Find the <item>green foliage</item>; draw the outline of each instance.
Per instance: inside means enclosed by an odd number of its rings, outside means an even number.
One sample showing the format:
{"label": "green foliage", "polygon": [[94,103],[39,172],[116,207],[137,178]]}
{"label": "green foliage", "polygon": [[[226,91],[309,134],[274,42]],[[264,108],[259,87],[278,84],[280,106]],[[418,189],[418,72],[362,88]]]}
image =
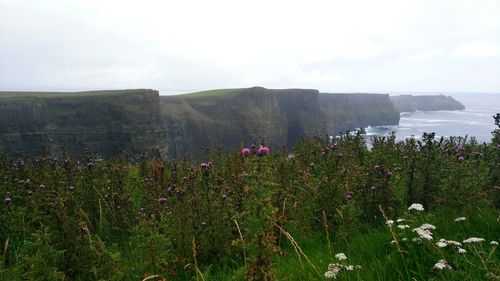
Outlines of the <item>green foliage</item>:
{"label": "green foliage", "polygon": [[[226,153],[219,149],[210,149],[199,155],[207,162],[202,165],[189,159],[178,161],[139,158],[134,164],[122,158],[102,161],[90,155],[78,160],[64,157],[59,160],[47,156],[18,160],[0,156],[0,280],[140,280],[148,277],[159,280],[322,280],[325,272],[339,268],[338,280],[491,280],[500,275],[500,253],[489,241],[498,241],[500,231],[498,206],[500,149],[498,145],[498,132],[494,132],[493,143],[484,145],[462,138],[435,139],[433,134],[425,134],[421,141],[414,139],[396,143],[394,136],[373,139],[369,150],[361,134],[347,134],[331,141],[318,138],[299,141],[291,155],[273,148],[269,155],[258,155],[258,146],[247,157],[238,152]],[[435,224],[434,241],[410,242],[418,235],[412,230],[424,223]],[[440,249],[435,242],[442,238],[461,242],[467,254],[460,254],[451,245]],[[409,228],[387,227],[386,220],[403,218]],[[443,258],[454,270],[433,270],[433,265]],[[425,212],[407,211],[412,202],[424,204]],[[485,242],[465,245],[464,240],[472,237],[483,237]],[[339,262],[334,256],[341,251],[349,258]],[[348,265],[360,265],[362,269],[348,270]],[[464,222],[454,222],[456,217],[467,217]]]}

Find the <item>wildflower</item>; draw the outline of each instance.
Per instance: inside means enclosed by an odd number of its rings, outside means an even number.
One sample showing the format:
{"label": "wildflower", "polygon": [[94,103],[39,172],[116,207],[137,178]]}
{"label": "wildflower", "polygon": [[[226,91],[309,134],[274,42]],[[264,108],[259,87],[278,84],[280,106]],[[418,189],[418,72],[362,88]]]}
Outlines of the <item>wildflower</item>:
{"label": "wildflower", "polygon": [[389,243],[392,244],[396,244],[398,242],[395,240],[393,240]]}
{"label": "wildflower", "polygon": [[445,259],[441,259],[434,265],[433,269],[437,271],[444,269],[453,269],[448,264]]}
{"label": "wildflower", "polygon": [[400,229],[405,229],[411,227],[408,225],[398,225],[397,227]]}
{"label": "wildflower", "polygon": [[162,197],[158,199],[158,201],[161,205],[165,204],[167,200],[165,199],[167,198]]}
{"label": "wildflower", "polygon": [[87,234],[89,231],[88,227],[86,226],[84,226],[80,228],[80,232],[83,234]]}
{"label": "wildflower", "polygon": [[243,148],[241,152],[244,157],[245,157],[249,156],[250,152],[250,149],[248,148]]}
{"label": "wildflower", "polygon": [[374,191],[376,190],[376,186],[374,184],[372,187],[371,185],[371,190]]}
{"label": "wildflower", "polygon": [[39,187],[39,189],[45,189],[46,186],[44,184],[40,184]]}
{"label": "wildflower", "polygon": [[463,254],[467,253],[466,252],[466,250],[462,248],[459,247],[458,249],[458,253]]}
{"label": "wildflower", "polygon": [[421,238],[428,240],[432,240],[433,239],[431,230],[435,229],[435,226],[428,224],[424,224],[419,227],[412,230],[417,233],[420,237]]}
{"label": "wildflower", "polygon": [[347,258],[347,256],[343,253],[339,253],[335,255],[335,259],[336,258],[341,261],[344,260],[348,259]]}
{"label": "wildflower", "polygon": [[333,271],[326,271],[324,274],[325,278],[329,279],[334,278],[332,279],[336,279],[336,277],[337,273]]}
{"label": "wildflower", "polygon": [[386,223],[390,228],[394,223],[394,221],[392,220],[387,220]]}
{"label": "wildflower", "polygon": [[74,186],[70,186],[69,189],[70,191],[74,191],[75,187],[74,189]]}
{"label": "wildflower", "polygon": [[403,243],[404,242],[408,241],[408,238],[404,237],[405,238],[402,238]]}
{"label": "wildflower", "polygon": [[499,244],[500,243],[496,241],[492,241],[491,240],[490,245],[494,246],[498,246]]}
{"label": "wildflower", "polygon": [[400,218],[395,221],[398,223],[400,223],[406,220],[404,219]]}
{"label": "wildflower", "polygon": [[349,271],[353,271],[354,270],[354,266],[352,265],[348,265],[344,267],[345,269],[345,270]]}
{"label": "wildflower", "polygon": [[420,211],[424,211],[424,208],[422,204],[415,203],[411,205],[408,209],[409,211],[413,210]]}
{"label": "wildflower", "polygon": [[265,146],[261,146],[258,151],[258,154],[261,156],[267,155],[269,152],[270,151],[268,147]]}
{"label": "wildflower", "polygon": [[441,240],[436,243],[436,244],[439,248],[443,248],[447,246],[448,244],[447,245],[446,241],[443,241]]}
{"label": "wildflower", "polygon": [[478,243],[483,242],[486,240],[482,238],[470,237],[472,238],[469,238],[463,241],[463,243],[467,243],[465,244],[472,243]]}
{"label": "wildflower", "polygon": [[[445,240],[447,244],[452,245],[458,247],[462,246],[462,244],[456,241],[452,240]],[[444,240],[443,238],[442,240]]]}
{"label": "wildflower", "polygon": [[387,177],[391,177],[393,175],[392,171],[388,171],[387,173]]}
{"label": "wildflower", "polygon": [[30,196],[34,193],[30,190],[27,192],[28,196]]}
{"label": "wildflower", "polygon": [[11,197],[5,197],[4,201],[5,203],[6,204],[10,204],[12,200]]}
{"label": "wildflower", "polygon": [[352,192],[348,192],[345,197],[347,199],[345,200],[349,200],[353,199],[353,193]]}
{"label": "wildflower", "polygon": [[412,242],[417,243],[421,243],[422,241],[422,239],[420,238],[414,238],[413,237]]}
{"label": "wildflower", "polygon": [[204,162],[200,164],[201,169],[204,170],[209,170],[211,167],[211,162],[205,163]]}
{"label": "wildflower", "polygon": [[458,217],[460,218],[456,218],[455,221],[455,222],[459,222],[467,220],[466,219],[466,217]]}
{"label": "wildflower", "polygon": [[464,157],[460,156],[459,158],[458,156],[458,161],[463,162],[465,160]]}

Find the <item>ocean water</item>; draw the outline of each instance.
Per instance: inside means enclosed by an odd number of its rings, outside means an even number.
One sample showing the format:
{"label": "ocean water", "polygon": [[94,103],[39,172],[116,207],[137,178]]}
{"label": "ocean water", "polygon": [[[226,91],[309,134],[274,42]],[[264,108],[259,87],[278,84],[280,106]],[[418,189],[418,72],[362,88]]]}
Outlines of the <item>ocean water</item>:
{"label": "ocean water", "polygon": [[[457,94],[449,93],[444,94],[453,96],[457,100],[464,104],[467,109],[460,111],[420,111],[409,113],[401,113],[401,117],[399,126],[384,126],[370,127],[366,128],[366,134],[368,138],[374,136],[385,136],[394,131],[398,140],[403,140],[410,137],[421,139],[423,132],[435,132],[437,138],[442,137],[458,136],[465,137],[473,137],[479,142],[490,142],[492,137],[491,133],[496,127],[492,116],[500,112],[500,94],[496,94],[490,93],[486,94],[470,93],[461,93]],[[420,93],[412,93],[411,94],[417,95]]]}

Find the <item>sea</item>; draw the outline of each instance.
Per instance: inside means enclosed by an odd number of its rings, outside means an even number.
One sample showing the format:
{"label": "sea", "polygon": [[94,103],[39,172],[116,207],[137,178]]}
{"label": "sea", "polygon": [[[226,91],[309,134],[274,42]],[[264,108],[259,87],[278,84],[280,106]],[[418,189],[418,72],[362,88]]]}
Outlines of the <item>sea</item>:
{"label": "sea", "polygon": [[500,93],[405,93],[391,93],[391,95],[405,94],[420,95],[439,94],[450,95],[455,99],[464,104],[466,110],[450,111],[425,111],[407,112],[401,113],[399,126],[378,126],[366,128],[366,135],[368,140],[375,136],[388,136],[391,132],[395,132],[396,140],[403,140],[407,138],[413,137],[417,139],[421,139],[424,132],[435,132],[436,138],[453,136],[470,138],[474,137],[479,143],[491,142],[492,136],[492,131],[498,128],[494,123],[493,116],[500,112]]}

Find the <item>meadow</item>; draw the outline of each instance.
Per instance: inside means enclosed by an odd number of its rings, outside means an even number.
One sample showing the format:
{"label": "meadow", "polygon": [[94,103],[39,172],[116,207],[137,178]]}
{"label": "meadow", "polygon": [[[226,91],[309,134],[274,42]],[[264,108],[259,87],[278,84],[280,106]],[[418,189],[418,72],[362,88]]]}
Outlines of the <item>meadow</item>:
{"label": "meadow", "polygon": [[370,150],[361,134],[347,134],[333,140],[318,138],[302,140],[294,147],[293,156],[283,149],[250,144],[230,154],[216,147],[202,151],[192,159],[205,159],[201,162],[186,158],[178,161],[136,156],[133,161],[126,155],[105,161],[90,153],[79,160],[67,156],[56,159],[46,155],[34,158],[12,159],[4,154],[0,159],[0,280],[355,280],[500,280],[500,127],[493,132],[491,144],[479,144],[473,139],[458,137],[436,139],[434,133],[427,133],[419,140],[413,138],[397,143],[394,136],[373,138]]}

